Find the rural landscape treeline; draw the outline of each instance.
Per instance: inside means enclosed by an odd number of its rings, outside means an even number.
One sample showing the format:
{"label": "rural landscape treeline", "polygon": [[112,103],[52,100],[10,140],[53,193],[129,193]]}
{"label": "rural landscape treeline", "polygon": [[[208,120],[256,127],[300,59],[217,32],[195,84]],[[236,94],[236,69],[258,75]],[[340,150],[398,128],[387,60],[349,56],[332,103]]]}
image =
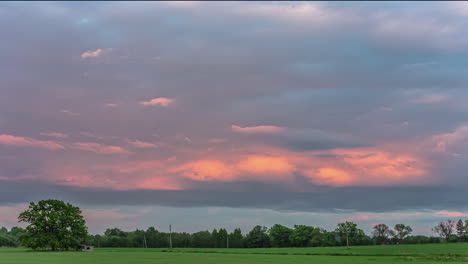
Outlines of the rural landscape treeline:
{"label": "rural landscape treeline", "polygon": [[191,234],[183,232],[161,232],[152,226],[145,230],[137,230],[128,232],[115,228],[109,228],[102,234],[88,235],[84,220],[78,207],[56,200],[48,200],[30,204],[29,209],[20,214],[19,221],[29,223],[27,228],[14,227],[9,230],[4,227],[0,228],[0,247],[14,247],[23,246],[38,249],[67,250],[83,244],[99,247],[133,247],[166,248],[172,247],[185,248],[253,248],[278,247],[317,247],[363,245],[408,244],[418,244],[448,242],[468,242],[468,220],[462,221],[447,220],[436,225],[432,230],[439,237],[416,235],[412,235],[413,228],[403,224],[397,224],[393,228],[383,224],[376,224],[371,235],[368,235],[353,222],[348,222],[339,223],[335,230],[329,231],[322,228],[306,225],[296,225],[291,228],[282,225],[276,224],[269,228],[258,225],[244,235],[239,227],[230,232],[223,228],[215,229],[211,231],[202,231]]}

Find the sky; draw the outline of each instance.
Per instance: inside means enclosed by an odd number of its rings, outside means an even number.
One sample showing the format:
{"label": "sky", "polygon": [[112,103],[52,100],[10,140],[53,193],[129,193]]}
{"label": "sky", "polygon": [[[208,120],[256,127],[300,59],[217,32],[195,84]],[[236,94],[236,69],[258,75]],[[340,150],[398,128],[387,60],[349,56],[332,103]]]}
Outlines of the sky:
{"label": "sky", "polygon": [[466,186],[468,182],[468,2],[462,2],[55,2],[2,2],[0,8],[0,226],[17,226],[17,216],[30,202],[42,199],[60,199],[81,207],[91,233],[101,233],[110,226],[130,230],[153,226],[164,232],[171,223],[174,231],[193,232],[223,227],[230,230],[240,226],[245,234],[255,225],[306,224],[331,230],[341,221],[352,220],[368,233],[376,223],[412,225],[416,234],[431,234],[431,229],[438,221],[468,217]]}

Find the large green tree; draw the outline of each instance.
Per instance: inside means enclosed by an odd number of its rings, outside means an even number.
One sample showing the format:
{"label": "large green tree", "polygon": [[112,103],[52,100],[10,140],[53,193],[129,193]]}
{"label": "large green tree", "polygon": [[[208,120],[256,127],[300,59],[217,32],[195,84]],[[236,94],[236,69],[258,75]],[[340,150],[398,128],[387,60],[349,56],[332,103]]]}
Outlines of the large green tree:
{"label": "large green tree", "polygon": [[276,224],[270,228],[269,232],[273,248],[274,247],[287,247],[291,246],[290,239],[291,233],[292,235],[293,230],[289,228],[279,224]]}
{"label": "large green tree", "polygon": [[210,248],[214,246],[214,241],[213,241],[211,233],[208,231],[199,231],[201,232],[194,233],[192,236],[192,247],[199,248]]}
{"label": "large green tree", "polygon": [[257,225],[246,235],[245,239],[245,243],[246,247],[251,248],[262,248],[269,247],[270,245],[270,240],[269,236],[267,232],[268,228]]}
{"label": "large green tree", "polygon": [[229,247],[234,248],[242,248],[244,245],[244,236],[243,236],[240,228],[236,228],[233,232],[229,234]]}
{"label": "large green tree", "polygon": [[220,228],[218,232],[217,243],[218,247],[224,248],[228,247],[228,233],[226,229],[222,228]]}
{"label": "large green tree", "polygon": [[312,236],[312,231],[315,229],[311,226],[301,225],[294,225],[294,228],[292,233],[290,236],[291,245],[295,247],[303,247],[308,246],[308,243]]}
{"label": "large green tree", "polygon": [[87,229],[84,218],[81,214],[80,208],[58,200],[43,200],[36,203],[33,202],[29,204],[29,209],[21,213],[18,218],[20,222],[30,223],[26,228],[26,234],[21,238],[24,245],[33,249],[41,249],[62,250],[77,249],[80,244],[84,243],[87,238]]}

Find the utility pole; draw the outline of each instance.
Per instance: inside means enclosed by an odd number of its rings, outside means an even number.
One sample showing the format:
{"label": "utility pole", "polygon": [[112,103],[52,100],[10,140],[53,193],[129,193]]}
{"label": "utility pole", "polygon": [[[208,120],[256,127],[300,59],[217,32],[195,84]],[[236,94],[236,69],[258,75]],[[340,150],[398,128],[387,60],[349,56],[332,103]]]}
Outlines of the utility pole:
{"label": "utility pole", "polygon": [[171,225],[169,225],[169,232],[170,230],[169,239],[170,247],[172,250],[172,234]]}
{"label": "utility pole", "polygon": [[146,237],[144,234],[144,248],[147,248],[147,244]]}
{"label": "utility pole", "polygon": [[229,248],[229,234],[227,237],[227,248]]}

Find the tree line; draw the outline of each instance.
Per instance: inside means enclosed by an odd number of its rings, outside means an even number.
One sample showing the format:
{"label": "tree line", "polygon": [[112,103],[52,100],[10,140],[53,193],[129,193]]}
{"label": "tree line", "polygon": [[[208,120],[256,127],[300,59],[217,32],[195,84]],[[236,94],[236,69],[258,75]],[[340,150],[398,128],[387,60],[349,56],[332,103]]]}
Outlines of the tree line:
{"label": "tree line", "polygon": [[149,227],[145,230],[125,231],[115,228],[107,228],[103,234],[89,235],[79,207],[56,200],[45,200],[37,203],[30,203],[29,209],[19,214],[19,221],[29,223],[26,228],[14,227],[9,230],[4,227],[0,228],[0,246],[12,247],[21,246],[37,249],[64,250],[76,249],[83,244],[91,245],[97,247],[130,247],[169,248],[172,242],[172,247],[183,248],[251,248],[282,247],[318,247],[364,245],[408,244],[418,244],[448,242],[468,242],[468,220],[449,220],[438,223],[432,230],[439,237],[412,235],[413,230],[409,225],[397,224],[392,228],[384,224],[376,224],[370,237],[353,222],[348,221],[338,224],[334,230],[328,231],[322,228],[306,225],[295,225],[290,228],[277,223],[269,228],[258,225],[244,235],[239,227],[230,232],[223,228],[202,231],[194,233],[178,232],[162,232],[153,227]]}
{"label": "tree line", "polygon": [[[277,224],[269,228],[262,226],[255,226],[251,231],[244,235],[239,227],[232,231],[228,232],[225,228],[215,229],[211,231],[202,231],[194,233],[178,232],[161,232],[152,226],[145,230],[125,231],[115,228],[106,229],[104,234],[87,235],[80,243],[99,247],[128,247],[169,248],[169,237],[171,236],[173,247],[180,248],[255,248],[278,247],[319,247],[367,245],[404,244],[419,244],[447,242],[468,242],[468,220],[456,222],[448,219],[448,221],[439,223],[434,229],[441,237],[417,235],[412,237],[412,227],[402,224],[398,224],[392,229],[384,224],[378,224],[374,226],[371,236],[366,235],[362,229],[357,228],[356,224],[352,222],[346,222],[338,224],[336,229],[331,231],[316,227],[304,225],[296,225],[292,228]],[[14,227],[9,230],[2,226],[0,230],[0,247],[16,247],[20,246],[33,247],[28,240],[26,228]]]}
{"label": "tree line", "polygon": [[190,234],[183,232],[161,232],[152,226],[146,230],[137,230],[128,232],[115,228],[107,229],[103,235],[89,235],[88,244],[98,247],[135,247],[168,248],[171,235],[173,247],[182,248],[256,248],[279,247],[320,247],[343,246],[401,244],[417,244],[438,243],[446,241],[451,242],[464,242],[468,240],[465,235],[468,228],[468,223],[464,225],[463,235],[452,235],[447,241],[443,234],[439,237],[418,235],[412,235],[412,227],[402,224],[396,224],[393,229],[384,224],[378,224],[374,226],[372,234],[368,235],[353,222],[344,222],[338,224],[334,230],[328,231],[322,228],[305,225],[295,225],[291,228],[282,225],[276,224],[269,228],[258,225],[244,235],[239,227],[230,232],[224,228],[202,231]]}

